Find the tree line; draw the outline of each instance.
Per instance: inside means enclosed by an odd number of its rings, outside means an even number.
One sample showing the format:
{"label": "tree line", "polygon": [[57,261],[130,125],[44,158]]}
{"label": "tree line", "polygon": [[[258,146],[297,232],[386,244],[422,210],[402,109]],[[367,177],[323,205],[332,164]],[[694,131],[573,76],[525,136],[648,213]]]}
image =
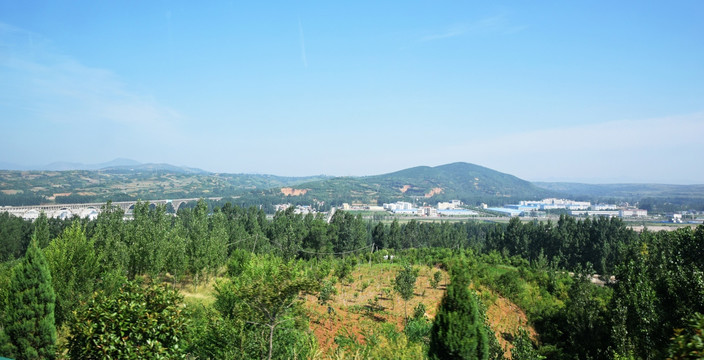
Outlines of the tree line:
{"label": "tree line", "polygon": [[[236,356],[283,357],[310,353],[311,336],[298,312],[300,293],[320,294],[330,272],[344,279],[355,264],[378,258],[383,254],[397,254],[410,264],[450,266],[458,255],[471,260],[453,268],[453,279],[465,290],[469,280],[493,288],[518,303],[526,300],[517,296],[526,282],[535,281],[553,304],[527,310],[542,339],[533,349],[553,358],[610,358],[616,355],[644,359],[665,357],[671,349],[674,329],[685,329],[693,314],[704,312],[704,226],[670,232],[633,232],[621,220],[605,218],[578,220],[563,215],[557,223],[523,222],[514,217],[508,224],[469,222],[368,222],[347,212],[337,211],[329,223],[320,215],[297,215],[292,208],[277,213],[271,220],[257,207],[242,208],[228,203],[213,209],[202,199],[192,208],[180,209],[177,216],[168,213],[166,207],[137,203],[131,220],[125,222],[122,210],[108,202],[95,221],[48,219],[43,215],[32,223],[0,213],[0,353],[23,358],[50,358],[57,334],[46,324],[69,327],[71,345],[95,341],[97,328],[85,328],[85,323],[95,326],[122,306],[143,304],[134,309],[133,318],[114,319],[124,326],[161,319],[179,334],[163,329],[139,336],[162,338],[154,350],[165,358],[198,353],[200,358]],[[227,279],[217,284],[215,308],[188,315],[193,324],[176,315],[180,299],[177,290],[139,286],[145,278],[175,284],[188,282],[196,288],[223,269],[227,267]],[[592,273],[614,274],[616,281],[600,289],[588,283]],[[407,286],[416,281],[411,268],[405,268],[397,282],[399,294],[408,293]],[[514,269],[496,277],[483,274],[481,264],[499,264]],[[467,311],[474,323],[477,317],[475,307],[447,303],[448,311]],[[480,353],[486,354],[486,334],[478,331],[472,341],[480,343]],[[43,335],[21,342],[19,334],[30,330]],[[565,269],[577,273],[572,280],[555,280]],[[90,358],[78,345],[69,351],[77,357]],[[143,346],[133,353],[113,356],[141,358]],[[45,314],[40,321],[24,321],[29,314]],[[463,289],[453,288],[459,298],[468,298]],[[446,349],[434,337],[432,349]],[[186,343],[165,340],[173,337],[187,339]],[[262,328],[268,329],[268,336],[261,337]],[[408,322],[407,327],[418,326],[418,322]],[[101,313],[86,311],[86,305]],[[266,283],[273,287],[252,286]]]}

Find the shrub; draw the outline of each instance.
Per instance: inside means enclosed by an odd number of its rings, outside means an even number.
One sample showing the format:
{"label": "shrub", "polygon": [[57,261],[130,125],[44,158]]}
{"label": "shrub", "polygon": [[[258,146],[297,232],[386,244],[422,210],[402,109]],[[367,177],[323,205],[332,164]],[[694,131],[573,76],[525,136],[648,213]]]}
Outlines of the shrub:
{"label": "shrub", "polygon": [[247,267],[252,257],[251,252],[245,250],[239,249],[235,249],[232,253],[229,260],[227,264],[227,272],[228,276],[233,277],[239,276]]}
{"label": "shrub", "polygon": [[439,284],[442,277],[442,272],[438,270],[433,274],[433,278],[431,278],[430,283],[430,284],[433,289],[437,289]]}
{"label": "shrub", "polygon": [[332,300],[333,296],[337,294],[337,290],[334,286],[334,282],[330,280],[326,280],[323,284],[318,295],[318,301],[321,305],[325,305],[328,301]]}
{"label": "shrub", "polygon": [[520,277],[518,273],[514,271],[509,271],[501,275],[500,275],[496,282],[497,291],[503,296],[510,299],[514,300],[521,290],[521,281]]}
{"label": "shrub", "polygon": [[105,358],[126,359],[171,359],[185,356],[182,341],[182,335],[185,331],[187,318],[183,314],[182,297],[174,290],[161,286],[154,286],[143,288],[129,281],[113,295],[107,295],[102,291],[94,294],[91,300],[79,311],[74,311],[75,321],[69,324],[70,332],[68,348],[71,358],[80,359],[101,359]]}
{"label": "shrub", "polygon": [[421,319],[425,317],[426,308],[424,304],[422,303],[420,303],[414,308],[413,319]]}
{"label": "shrub", "polygon": [[704,358],[704,314],[696,313],[688,320],[686,329],[676,329],[669,348],[669,358],[674,359],[699,359]]}
{"label": "shrub", "polygon": [[406,336],[410,342],[427,344],[429,341],[430,332],[432,327],[432,322],[431,322],[424,318],[416,318],[409,321],[405,327],[404,332]]}

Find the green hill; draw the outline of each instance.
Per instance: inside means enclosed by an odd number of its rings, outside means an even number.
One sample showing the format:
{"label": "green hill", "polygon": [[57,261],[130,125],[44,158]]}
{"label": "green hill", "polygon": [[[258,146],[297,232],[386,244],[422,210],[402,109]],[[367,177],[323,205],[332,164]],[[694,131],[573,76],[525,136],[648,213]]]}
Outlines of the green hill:
{"label": "green hill", "polygon": [[261,205],[268,206],[281,203],[312,205],[322,209],[347,203],[383,204],[398,201],[411,201],[417,204],[435,204],[440,201],[458,199],[468,204],[486,203],[490,205],[500,205],[526,200],[556,197],[605,202],[618,201],[636,203],[649,210],[670,211],[676,209],[704,209],[704,185],[622,184],[599,185],[568,183],[532,183],[504,173],[473,164],[459,162],[434,167],[420,166],[380,175],[357,177],[328,177],[324,176],[290,177],[256,174],[220,174],[162,164],[144,164],[129,166],[116,166],[95,171],[85,170],[57,171],[0,171],[0,205],[30,205],[42,203],[70,203],[149,199],[166,199],[208,197],[232,197],[240,206]]}
{"label": "green hill", "polygon": [[295,188],[305,192],[302,196],[306,198],[329,202],[333,205],[338,205],[343,202],[377,204],[406,200],[433,204],[439,201],[458,199],[470,204],[486,203],[491,204],[501,204],[529,199],[536,199],[552,195],[552,191],[539,188],[529,182],[510,175],[477,165],[466,163],[454,163],[435,167],[419,166],[387,174],[362,177],[341,177],[300,184]]}
{"label": "green hill", "polygon": [[381,175],[358,177],[340,177],[330,178],[323,176],[299,177],[286,177],[252,174],[217,174],[170,166],[166,164],[112,167],[96,171],[83,170],[61,171],[0,171],[0,205],[27,205],[51,202],[71,203],[116,200],[185,198],[200,197],[236,197],[242,205],[273,204],[280,203],[340,205],[344,203],[356,203],[379,204],[404,200],[432,204],[457,198],[469,204],[483,203],[498,205],[526,199],[536,199],[552,195],[552,191],[542,189],[516,177],[476,165],[465,163],[454,163],[435,167],[421,166]]}
{"label": "green hill", "polygon": [[324,176],[298,177],[286,177],[257,174],[224,174],[206,173],[196,169],[191,169],[162,164],[148,164],[135,166],[106,168],[97,171],[85,170],[55,171],[10,171],[0,170],[0,206],[9,205],[33,205],[51,203],[79,203],[135,200],[238,196],[250,193],[254,190],[264,190],[283,187],[328,178]]}

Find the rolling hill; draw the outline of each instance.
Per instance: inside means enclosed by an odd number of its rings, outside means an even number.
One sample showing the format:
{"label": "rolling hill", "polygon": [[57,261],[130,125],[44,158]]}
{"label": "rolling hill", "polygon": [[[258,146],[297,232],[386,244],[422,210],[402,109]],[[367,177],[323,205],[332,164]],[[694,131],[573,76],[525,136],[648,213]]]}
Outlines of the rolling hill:
{"label": "rolling hill", "polygon": [[272,204],[286,202],[301,204],[322,203],[335,206],[345,203],[357,203],[378,204],[403,200],[434,204],[439,201],[458,199],[470,204],[487,203],[496,205],[526,199],[535,199],[552,195],[552,191],[539,188],[528,182],[511,175],[468,163],[456,163],[433,167],[421,166],[386,174],[361,177],[338,177],[332,178],[324,176],[298,177],[283,177],[271,175],[245,174],[219,174],[165,164],[131,164],[109,166],[98,171],[83,170],[61,171],[0,171],[0,205],[12,205],[57,202],[67,203],[118,200],[196,197],[234,197],[242,200],[242,204]]}
{"label": "rolling hill", "polygon": [[309,205],[315,204],[322,209],[347,203],[381,204],[399,201],[412,201],[419,205],[425,203],[429,204],[456,199],[472,205],[482,203],[498,205],[548,197],[558,197],[597,202],[616,200],[639,204],[648,210],[695,209],[704,208],[704,185],[621,184],[599,185],[568,183],[533,183],[481,166],[461,162],[432,167],[420,166],[385,174],[360,177],[331,177],[325,176],[291,177],[257,174],[221,174],[166,164],[141,164],[119,159],[99,170],[44,171],[0,171],[0,205],[32,205],[42,203],[70,203],[149,199],[168,199],[206,197],[224,197],[236,199],[241,206],[287,203]]}
{"label": "rolling hill", "polygon": [[[434,167],[419,166],[387,174],[362,177],[341,177],[312,182],[303,183],[295,187],[298,196],[312,200],[329,202],[333,205],[338,205],[344,202],[353,203],[379,204],[404,200],[431,203],[453,199],[458,199],[470,204],[480,203],[499,204],[528,199],[535,199],[553,195],[554,192],[536,187],[528,181],[484,167],[467,163],[453,163]],[[290,189],[285,190],[290,193]]]}
{"label": "rolling hill", "polygon": [[221,174],[209,173],[194,169],[179,167],[163,164],[142,164],[134,165],[109,167],[97,171],[85,170],[57,171],[0,171],[0,206],[9,205],[33,205],[49,203],[78,203],[134,200],[237,196],[251,192],[283,187],[326,178],[325,176],[298,177],[284,177],[271,175],[249,174]]}

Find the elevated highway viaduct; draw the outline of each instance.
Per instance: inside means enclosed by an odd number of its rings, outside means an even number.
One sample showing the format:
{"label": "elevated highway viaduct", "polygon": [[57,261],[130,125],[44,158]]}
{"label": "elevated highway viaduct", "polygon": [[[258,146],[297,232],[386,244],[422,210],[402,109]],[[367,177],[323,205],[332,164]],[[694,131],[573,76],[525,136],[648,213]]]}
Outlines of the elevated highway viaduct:
{"label": "elevated highway viaduct", "polygon": [[[40,205],[16,206],[6,206],[0,207],[0,212],[6,212],[25,219],[32,220],[36,219],[42,211],[49,217],[60,218],[69,218],[75,215],[83,218],[87,217],[94,218],[100,213],[105,203],[79,203],[77,204],[62,204]],[[185,199],[155,200],[147,200],[141,201],[155,206],[171,204],[175,212],[178,211],[179,207],[186,203],[199,200],[199,198],[189,198]],[[126,213],[130,211],[138,201],[118,201],[111,204],[120,208]],[[221,200],[221,197],[206,198],[209,200]]]}

